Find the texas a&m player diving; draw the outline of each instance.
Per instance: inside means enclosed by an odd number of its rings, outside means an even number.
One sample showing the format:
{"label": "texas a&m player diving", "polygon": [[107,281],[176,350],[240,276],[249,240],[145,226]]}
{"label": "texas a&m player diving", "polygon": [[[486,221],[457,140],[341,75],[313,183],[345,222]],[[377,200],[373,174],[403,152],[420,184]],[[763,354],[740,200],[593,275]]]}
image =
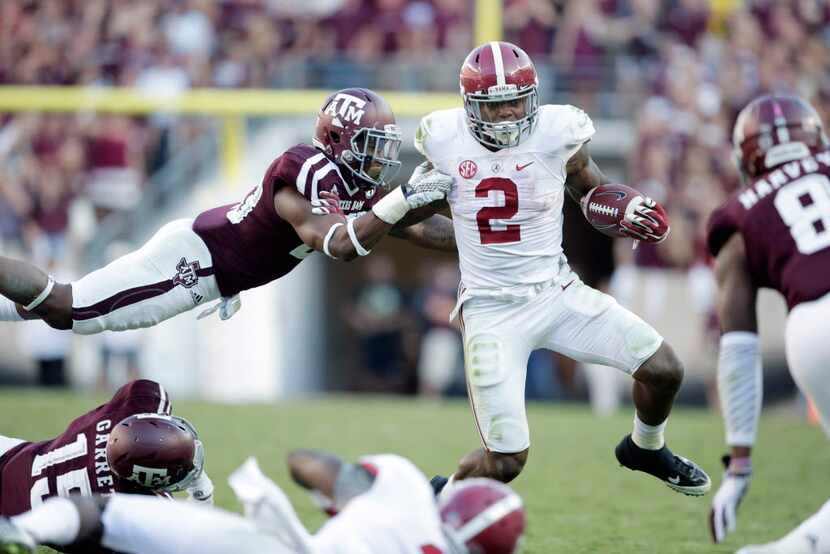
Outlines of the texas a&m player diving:
{"label": "texas a&m player diving", "polygon": [[[683,378],[683,367],[671,348],[653,328],[607,295],[583,284],[569,266],[562,249],[562,209],[566,190],[577,203],[590,197],[584,212],[595,210],[619,215],[615,233],[643,241],[660,242],[669,232],[664,210],[656,202],[624,186],[613,188],[591,157],[587,145],[595,131],[588,114],[570,105],[538,105],[537,72],[526,52],[508,42],[490,42],[471,50],[460,70],[460,87],[465,107],[434,112],[424,117],[416,136],[416,147],[436,169],[456,178],[447,198],[452,213],[462,275],[456,311],[462,325],[469,398],[483,448],[464,456],[450,481],[485,475],[508,483],[520,473],[527,459],[530,443],[524,396],[527,362],[531,350],[547,347],[582,362],[613,366],[631,375],[636,413],[633,433],[625,436],[615,451],[619,462],[630,469],[650,473],[675,490],[690,495],[702,495],[711,487],[709,477],[695,464],[671,452],[664,444],[665,423]],[[626,200],[621,209],[602,206],[602,193]],[[432,480],[439,491],[449,480],[438,476]]]}
{"label": "texas a&m player diving", "polygon": [[218,207],[199,214],[195,219],[181,219],[164,225],[143,247],[72,283],[56,283],[51,276],[27,262],[0,257],[0,322],[41,318],[53,327],[84,334],[148,327],[214,300],[222,300],[201,315],[217,311],[222,319],[230,318],[240,306],[239,293],[281,278],[315,250],[344,261],[367,254],[382,237],[389,233],[426,247],[455,251],[451,221],[437,214],[422,222],[415,209],[444,198],[453,179],[436,171],[417,171],[408,183],[383,194],[401,165],[398,159],[401,135],[390,107],[384,99],[368,89],[350,88],[329,95],[317,116],[313,145],[298,144],[274,159],[259,186],[252,190],[240,203]]}
{"label": "texas a&m player diving", "polygon": [[[752,474],[751,453],[755,443],[762,402],[762,369],[756,309],[758,288],[777,289],[785,298],[789,309],[785,334],[787,362],[792,376],[801,391],[815,402],[825,432],[830,436],[830,325],[830,145],[817,112],[801,98],[789,95],[766,95],[753,100],[737,117],[733,135],[734,152],[745,186],[710,216],[707,245],[715,260],[715,273],[718,286],[718,313],[722,332],[718,368],[718,380],[729,453],[724,459],[726,471],[713,503],[709,522],[714,542],[720,542],[736,528],[738,507],[746,494]],[[739,554],[789,554],[830,552],[830,500],[819,511],[780,540],[765,545],[744,547]]]}

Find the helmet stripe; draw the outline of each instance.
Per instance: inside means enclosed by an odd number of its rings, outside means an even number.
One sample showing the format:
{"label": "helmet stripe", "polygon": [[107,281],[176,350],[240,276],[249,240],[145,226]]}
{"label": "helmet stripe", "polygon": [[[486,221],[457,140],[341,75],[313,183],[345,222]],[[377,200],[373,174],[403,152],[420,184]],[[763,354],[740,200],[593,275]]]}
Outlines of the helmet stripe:
{"label": "helmet stripe", "polygon": [[500,44],[498,41],[493,41],[489,43],[493,56],[494,63],[497,80],[497,85],[502,86],[506,84],[504,65]]}
{"label": "helmet stripe", "polygon": [[517,494],[513,493],[501,499],[481,512],[465,524],[455,532],[456,538],[463,544],[511,513],[522,507],[522,500]]}

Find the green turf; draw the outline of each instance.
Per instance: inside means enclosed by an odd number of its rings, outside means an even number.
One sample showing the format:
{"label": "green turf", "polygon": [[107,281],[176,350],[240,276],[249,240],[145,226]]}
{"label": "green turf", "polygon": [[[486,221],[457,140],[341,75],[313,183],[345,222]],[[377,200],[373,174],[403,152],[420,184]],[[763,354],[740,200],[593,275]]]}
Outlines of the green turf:
{"label": "green turf", "polygon": [[[826,479],[830,451],[820,431],[786,415],[765,417],[755,459],[756,479],[742,509],[739,529],[722,547],[711,546],[705,522],[711,497],[691,498],[675,493],[652,478],[620,468],[613,457],[613,447],[631,425],[630,411],[609,419],[596,419],[583,407],[531,403],[529,413],[533,442],[529,464],[514,484],[528,507],[529,521],[524,553],[669,553],[732,552],[748,542],[764,542],[779,537],[820,506],[830,492]],[[458,458],[477,445],[472,420],[465,402],[435,402],[366,397],[334,397],[270,405],[230,406],[191,402],[174,403],[174,412],[191,419],[200,431],[207,449],[207,468],[217,486],[216,504],[234,510],[239,509],[224,479],[249,455],[257,456],[263,469],[285,488],[308,527],[315,530],[324,519],[302,490],[289,482],[282,458],[295,447],[323,447],[349,457],[376,452],[397,452],[415,461],[428,476],[451,471]],[[61,431],[71,418],[94,406],[100,397],[8,390],[0,391],[0,433],[40,440]],[[718,457],[723,453],[721,424],[719,418],[706,412],[679,410],[671,418],[667,434],[672,449],[701,463],[719,485]]]}

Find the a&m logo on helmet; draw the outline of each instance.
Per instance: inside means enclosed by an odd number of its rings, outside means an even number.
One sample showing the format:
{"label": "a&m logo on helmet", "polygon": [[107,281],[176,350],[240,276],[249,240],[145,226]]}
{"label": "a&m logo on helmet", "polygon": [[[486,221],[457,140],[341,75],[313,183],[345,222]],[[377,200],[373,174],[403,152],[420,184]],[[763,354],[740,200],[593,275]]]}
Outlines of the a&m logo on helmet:
{"label": "a&m logo on helmet", "polygon": [[167,487],[171,484],[171,478],[168,474],[168,470],[161,468],[152,468],[134,464],[132,474],[130,480],[143,486],[150,489],[161,489]]}
{"label": "a&m logo on helmet", "polygon": [[461,176],[466,179],[470,179],[476,175],[477,171],[477,165],[474,161],[470,160],[465,160],[459,164],[458,171]]}
{"label": "a&m logo on helmet", "polygon": [[344,125],[343,121],[349,122],[359,126],[365,112],[364,108],[366,104],[366,101],[350,94],[338,93],[325,109],[325,113],[333,116],[332,124],[342,128]]}

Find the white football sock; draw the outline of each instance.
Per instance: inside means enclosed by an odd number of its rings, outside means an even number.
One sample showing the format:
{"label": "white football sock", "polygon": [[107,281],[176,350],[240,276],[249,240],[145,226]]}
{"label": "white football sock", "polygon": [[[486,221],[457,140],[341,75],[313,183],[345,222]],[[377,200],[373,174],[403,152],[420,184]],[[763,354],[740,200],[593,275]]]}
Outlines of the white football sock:
{"label": "white football sock", "polygon": [[0,321],[23,321],[23,318],[19,314],[16,308],[16,303],[0,295]]}
{"label": "white football sock", "polygon": [[56,497],[49,499],[43,504],[35,508],[31,511],[12,518],[13,522],[32,536],[38,544],[49,543],[62,546],[71,544],[77,539],[80,528],[80,516],[76,507],[71,501],[65,498]]}
{"label": "white football sock", "polygon": [[447,495],[454,484],[455,480],[455,475],[453,474],[449,476],[448,481],[439,493],[438,498],[439,501],[443,500]]}
{"label": "white football sock", "polygon": [[631,436],[634,443],[641,448],[651,450],[659,450],[665,445],[664,432],[667,424],[667,420],[656,426],[649,425],[641,421],[637,414],[635,413],[633,432]]}

